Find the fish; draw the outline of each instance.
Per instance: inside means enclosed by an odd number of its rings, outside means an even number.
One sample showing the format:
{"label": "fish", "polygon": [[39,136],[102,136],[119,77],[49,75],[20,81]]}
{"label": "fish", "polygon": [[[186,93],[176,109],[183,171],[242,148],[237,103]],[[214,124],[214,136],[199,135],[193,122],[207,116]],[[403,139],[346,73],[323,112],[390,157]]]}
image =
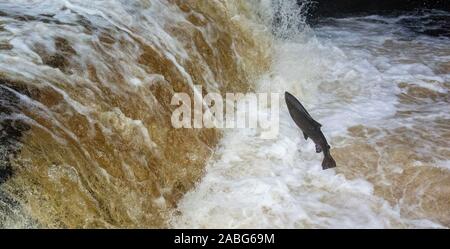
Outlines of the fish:
{"label": "fish", "polygon": [[336,163],[331,155],[330,151],[331,147],[328,143],[321,129],[322,125],[311,117],[311,116],[305,108],[300,102],[300,101],[287,91],[285,93],[285,99],[290,115],[294,121],[297,126],[302,130],[305,141],[309,138],[315,143],[316,153],[320,153],[323,152],[324,156],[322,163],[322,169],[324,170],[336,167]]}

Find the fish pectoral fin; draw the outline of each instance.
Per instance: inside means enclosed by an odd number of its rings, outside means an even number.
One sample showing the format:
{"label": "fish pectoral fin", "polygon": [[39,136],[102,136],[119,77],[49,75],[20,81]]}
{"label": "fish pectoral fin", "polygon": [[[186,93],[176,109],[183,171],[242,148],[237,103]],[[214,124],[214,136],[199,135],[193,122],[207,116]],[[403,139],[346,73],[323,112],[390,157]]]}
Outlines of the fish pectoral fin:
{"label": "fish pectoral fin", "polygon": [[306,133],[304,131],[303,133],[305,140],[308,140],[308,137]]}
{"label": "fish pectoral fin", "polygon": [[321,146],[320,146],[316,144],[315,146],[316,150],[316,153],[321,153],[322,151],[322,150]]}

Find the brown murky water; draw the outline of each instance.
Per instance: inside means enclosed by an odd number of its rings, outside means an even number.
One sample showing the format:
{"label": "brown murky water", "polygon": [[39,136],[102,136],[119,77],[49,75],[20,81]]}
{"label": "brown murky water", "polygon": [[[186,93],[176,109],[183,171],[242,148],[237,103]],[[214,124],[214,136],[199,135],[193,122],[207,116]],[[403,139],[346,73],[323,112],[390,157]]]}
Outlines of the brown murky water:
{"label": "brown murky water", "polygon": [[[370,17],[335,20],[311,30],[303,25],[302,10],[292,1],[183,1],[179,0],[99,1],[88,5],[85,1],[15,1],[0,2],[0,227],[66,227],[70,228],[103,227],[214,227],[323,228],[336,227],[377,228],[450,226],[450,115],[449,111],[450,67],[449,39],[445,37],[429,37],[404,28],[401,18]],[[203,85],[203,94],[213,92],[290,91],[300,98],[323,125],[339,168],[335,170],[320,171],[321,155],[315,154],[310,141],[305,141],[282,107],[279,137],[272,140],[263,140],[247,129],[221,131],[213,129],[173,129],[170,122],[171,114],[176,107],[169,104],[174,92],[185,92],[194,98],[193,84]],[[270,26],[275,9],[281,13],[279,27]]]}
{"label": "brown murky water", "polygon": [[[337,148],[334,152],[340,164],[349,166],[339,168],[337,172],[341,172],[351,179],[363,177],[374,185],[374,193],[389,201],[391,205],[399,207],[402,215],[417,219],[425,217],[446,227],[450,227],[450,173],[448,164],[450,156],[450,118],[448,114],[450,102],[450,82],[448,76],[450,72],[448,59],[450,51],[446,45],[449,40],[445,37],[440,38],[421,37],[404,30],[404,34],[398,35],[404,39],[397,40],[392,37],[372,50],[381,55],[395,55],[397,63],[417,68],[417,72],[404,67],[398,74],[403,75],[409,71],[417,74],[416,78],[403,81],[400,79],[394,80],[400,90],[396,95],[397,101],[395,113],[377,126],[356,125],[348,129],[350,140],[346,142],[347,145]],[[435,13],[436,17],[446,16],[448,13]],[[430,72],[425,69],[419,65],[426,65]],[[384,27],[389,31],[389,24]],[[393,21],[387,19],[386,24]],[[407,16],[402,20],[408,20]]]}
{"label": "brown murky water", "polygon": [[[322,155],[315,154],[312,142],[306,141],[284,108],[281,113],[280,136],[276,140],[262,141],[249,131],[228,131],[221,141],[216,158],[208,164],[207,173],[198,186],[179,201],[179,214],[170,221],[174,227],[219,227],[242,228],[254,227],[273,228],[384,228],[450,227],[450,108],[450,72],[448,67],[450,58],[450,40],[445,36],[429,36],[427,30],[433,30],[448,23],[448,12],[411,13],[396,17],[369,16],[326,20],[311,31],[306,31],[275,43],[274,62],[270,71],[258,83],[258,91],[283,92],[287,90],[296,95],[319,122],[332,147],[332,153],[338,165],[335,170],[321,171]],[[282,34],[289,34],[290,30],[283,30]]]}
{"label": "brown murky water", "polygon": [[[399,95],[399,105],[400,109],[391,120],[395,122],[402,122],[405,126],[393,129],[378,127],[368,127],[360,125],[349,128],[349,133],[353,138],[349,141],[350,145],[338,148],[333,151],[339,164],[347,166],[337,169],[351,179],[364,177],[374,185],[375,194],[380,196],[389,201],[392,205],[399,205],[403,214],[408,217],[415,218],[421,218],[426,217],[445,226],[450,227],[450,171],[442,166],[450,157],[450,119],[439,117],[433,119],[421,118],[430,114],[430,110],[419,110],[417,106],[437,103],[444,108],[450,104],[449,95],[437,92],[424,88],[408,84],[400,84],[400,87],[406,91]],[[390,121],[386,119],[386,126],[389,126]],[[448,90],[448,84],[445,84]]]}
{"label": "brown murky water", "polygon": [[0,77],[2,100],[2,150],[5,143],[11,143],[2,159],[6,171],[2,175],[0,225],[6,227],[36,226],[44,227],[165,227],[166,211],[175,205],[178,199],[198,181],[206,161],[210,156],[220,137],[220,132],[213,129],[173,129],[169,118],[175,106],[169,105],[173,92],[186,92],[193,96],[192,84],[202,84],[206,92],[248,91],[253,78],[268,68],[267,45],[260,45],[257,33],[231,19],[232,15],[239,13],[243,23],[253,17],[245,1],[137,1],[132,3],[100,2],[89,8],[83,0],[72,4],[54,3],[51,9],[46,9],[44,3],[16,3],[12,1],[0,5],[0,52],[1,56]]}

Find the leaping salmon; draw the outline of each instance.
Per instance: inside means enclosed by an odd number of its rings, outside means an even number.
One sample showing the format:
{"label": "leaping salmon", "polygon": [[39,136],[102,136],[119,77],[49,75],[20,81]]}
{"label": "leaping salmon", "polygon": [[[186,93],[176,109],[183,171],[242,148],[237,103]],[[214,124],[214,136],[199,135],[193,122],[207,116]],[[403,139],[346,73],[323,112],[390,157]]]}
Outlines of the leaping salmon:
{"label": "leaping salmon", "polygon": [[313,119],[311,116],[299,101],[293,95],[288,92],[285,92],[285,98],[288,109],[291,116],[294,121],[298,127],[302,130],[305,140],[311,138],[315,144],[317,153],[324,152],[324,158],[322,164],[323,170],[336,167],[336,162],[332,157],[330,153],[330,146],[327,141],[321,130],[322,125]]}

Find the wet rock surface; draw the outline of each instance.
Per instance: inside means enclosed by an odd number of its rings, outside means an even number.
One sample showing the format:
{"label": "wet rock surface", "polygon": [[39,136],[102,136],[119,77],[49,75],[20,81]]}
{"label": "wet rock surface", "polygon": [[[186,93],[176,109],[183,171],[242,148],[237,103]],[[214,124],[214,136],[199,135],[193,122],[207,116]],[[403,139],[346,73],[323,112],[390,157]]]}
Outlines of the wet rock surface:
{"label": "wet rock surface", "polygon": [[[17,84],[15,88],[11,81],[0,78],[0,214],[0,228],[7,227],[17,227],[10,224],[15,224],[19,227],[26,227],[30,224],[27,216],[23,214],[19,202],[10,195],[10,192],[15,190],[7,188],[4,184],[14,175],[15,171],[12,165],[12,162],[21,149],[21,140],[23,133],[30,129],[28,125],[22,121],[13,118],[19,113],[20,100],[15,93],[20,91],[23,94],[27,94],[27,90],[24,88],[20,89]],[[21,222],[22,219],[27,221]]]}
{"label": "wet rock surface", "polygon": [[14,114],[17,114],[19,109],[19,99],[14,92],[15,90],[11,88],[12,84],[8,81],[0,78],[0,153],[0,184],[1,184],[8,180],[13,174],[13,170],[10,161],[20,149],[20,140],[23,132],[29,129],[28,125],[19,120],[14,120]]}

